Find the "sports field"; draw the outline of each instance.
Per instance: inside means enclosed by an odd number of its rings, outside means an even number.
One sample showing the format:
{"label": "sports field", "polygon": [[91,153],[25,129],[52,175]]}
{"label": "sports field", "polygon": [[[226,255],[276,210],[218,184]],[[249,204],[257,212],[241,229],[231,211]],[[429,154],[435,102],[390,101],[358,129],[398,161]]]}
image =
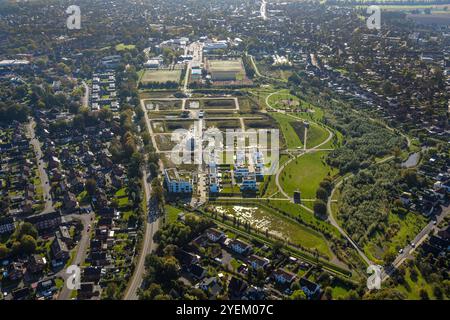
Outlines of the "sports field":
{"label": "sports field", "polygon": [[143,75],[141,79],[141,82],[145,84],[146,83],[165,83],[170,81],[171,82],[179,82],[180,80],[182,71],[180,70],[146,70]]}
{"label": "sports field", "polygon": [[235,60],[210,60],[208,61],[209,67],[211,71],[223,71],[244,72],[243,64],[241,59],[237,59]]}

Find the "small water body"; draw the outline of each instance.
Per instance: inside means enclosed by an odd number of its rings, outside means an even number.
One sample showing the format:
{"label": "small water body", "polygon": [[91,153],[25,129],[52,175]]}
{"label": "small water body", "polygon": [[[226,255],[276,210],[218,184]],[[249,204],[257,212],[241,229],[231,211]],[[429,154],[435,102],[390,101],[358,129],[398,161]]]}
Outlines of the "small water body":
{"label": "small water body", "polygon": [[402,163],[402,167],[407,168],[416,167],[420,160],[420,152],[418,152],[410,155],[408,159],[404,162]]}

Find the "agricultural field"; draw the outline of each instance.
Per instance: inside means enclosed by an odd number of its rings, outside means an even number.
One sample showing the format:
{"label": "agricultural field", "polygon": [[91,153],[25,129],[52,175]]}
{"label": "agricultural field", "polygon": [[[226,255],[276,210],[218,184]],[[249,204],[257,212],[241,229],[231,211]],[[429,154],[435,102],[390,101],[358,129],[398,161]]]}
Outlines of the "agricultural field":
{"label": "agricultural field", "polygon": [[180,82],[182,71],[183,70],[177,69],[175,70],[145,70],[140,80],[142,84],[151,83],[158,83],[162,84],[168,82]]}

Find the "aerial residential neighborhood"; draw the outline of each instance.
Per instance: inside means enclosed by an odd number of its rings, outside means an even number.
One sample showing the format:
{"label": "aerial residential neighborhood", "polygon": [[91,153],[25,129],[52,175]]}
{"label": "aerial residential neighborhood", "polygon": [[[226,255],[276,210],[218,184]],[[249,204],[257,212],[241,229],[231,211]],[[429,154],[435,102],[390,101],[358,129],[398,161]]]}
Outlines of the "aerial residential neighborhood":
{"label": "aerial residential neighborhood", "polygon": [[[450,296],[449,260],[450,238],[450,2],[442,0],[432,1],[323,1],[197,0],[187,1],[81,0],[75,5],[68,1],[40,0],[32,1],[0,1],[0,223],[0,300],[203,300],[273,301],[278,300],[448,300]],[[381,21],[370,24],[370,10],[380,10]]]}

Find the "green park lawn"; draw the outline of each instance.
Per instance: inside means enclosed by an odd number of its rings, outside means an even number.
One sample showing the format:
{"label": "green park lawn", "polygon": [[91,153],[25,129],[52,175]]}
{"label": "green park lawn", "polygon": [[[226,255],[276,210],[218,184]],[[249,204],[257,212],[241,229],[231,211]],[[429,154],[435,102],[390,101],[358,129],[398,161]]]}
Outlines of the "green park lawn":
{"label": "green park lawn", "polygon": [[178,218],[179,213],[183,212],[179,209],[175,207],[168,205],[165,206],[166,216],[166,222],[170,224],[176,222]]}
{"label": "green park lawn", "polygon": [[310,123],[310,128],[308,129],[306,146],[307,148],[311,148],[315,147],[326,140],[327,139],[329,134],[328,133],[325,129],[318,125],[314,123]]}
{"label": "green park lawn", "polygon": [[121,51],[132,50],[137,46],[133,45],[126,45],[122,43],[117,45],[116,44],[116,48],[115,46],[116,51]]}
{"label": "green park lawn", "polygon": [[[265,176],[266,183],[268,184],[266,190],[265,188],[264,196],[267,197],[271,196],[279,192],[278,188],[276,184],[276,176],[274,175],[267,175],[269,176]],[[281,166],[290,158],[286,155],[281,155],[280,158],[279,162],[279,166]]]}
{"label": "green park lawn", "polygon": [[303,147],[303,143],[294,129],[291,124],[291,122],[295,122],[296,120],[286,115],[281,114],[277,113],[270,114],[279,124],[286,143],[286,147],[290,149],[294,149],[299,147]]}
{"label": "green park lawn", "polygon": [[273,95],[269,97],[268,101],[270,105],[274,108],[278,109],[283,108],[295,108],[300,106],[301,102],[297,97],[290,94],[288,90],[282,90],[282,91]]}
{"label": "green park lawn", "polygon": [[334,300],[343,299],[346,297],[347,297],[348,293],[349,290],[346,288],[342,286],[333,286],[332,289],[332,297]]}
{"label": "green park lawn", "polygon": [[[423,277],[421,273],[414,265],[413,267],[407,267],[405,274],[405,284],[399,285],[395,288],[404,294],[408,300],[420,300],[420,290],[424,288],[427,292],[430,298],[434,298],[432,287]],[[411,279],[411,268],[414,268],[417,272],[418,276],[417,279]]]}
{"label": "green park lawn", "polygon": [[330,167],[325,163],[325,158],[328,152],[322,151],[320,152],[315,152],[306,154],[292,161],[283,171],[280,177],[280,182],[286,192],[291,196],[292,196],[295,190],[301,190],[302,198],[307,199],[314,199],[316,196],[316,192],[321,181],[328,176],[333,177],[339,171]]}

